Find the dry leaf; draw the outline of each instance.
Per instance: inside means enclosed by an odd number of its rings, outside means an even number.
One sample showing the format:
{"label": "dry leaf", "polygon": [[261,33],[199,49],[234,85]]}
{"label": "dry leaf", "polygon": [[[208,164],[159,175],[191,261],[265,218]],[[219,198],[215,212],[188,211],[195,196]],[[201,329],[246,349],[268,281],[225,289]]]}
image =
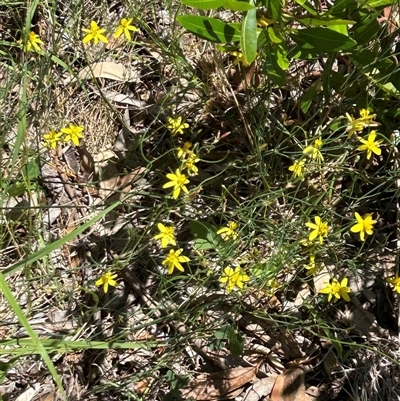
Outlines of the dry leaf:
{"label": "dry leaf", "polygon": [[[93,63],[93,64],[84,68],[77,74],[80,79],[90,79],[94,77],[99,78],[105,78],[114,80],[119,81],[126,81],[126,72],[124,67],[122,64],[114,62],[105,61],[103,62]],[[67,84],[75,80],[76,78],[72,76],[67,77],[62,83]]]}
{"label": "dry leaf", "polygon": [[305,401],[306,397],[304,381],[304,373],[302,369],[298,368],[288,368],[285,372],[278,376],[271,394],[271,401]]}
{"label": "dry leaf", "polygon": [[112,194],[116,194],[118,199],[120,199],[131,189],[127,187],[133,182],[142,177],[142,174],[147,170],[143,167],[140,167],[127,174],[123,175],[119,175],[100,181],[99,186],[100,187],[99,194],[102,199],[106,198],[112,195]]}
{"label": "dry leaf", "polygon": [[251,387],[242,401],[258,401],[265,398],[270,394],[275,382],[277,378],[277,375],[272,375],[261,379],[255,383]]}
{"label": "dry leaf", "polygon": [[198,401],[203,401],[218,400],[239,388],[253,379],[258,369],[259,364],[253,367],[242,367],[225,370],[207,375],[206,380],[195,381],[191,388],[186,390],[182,390],[182,393],[185,399],[192,397]]}

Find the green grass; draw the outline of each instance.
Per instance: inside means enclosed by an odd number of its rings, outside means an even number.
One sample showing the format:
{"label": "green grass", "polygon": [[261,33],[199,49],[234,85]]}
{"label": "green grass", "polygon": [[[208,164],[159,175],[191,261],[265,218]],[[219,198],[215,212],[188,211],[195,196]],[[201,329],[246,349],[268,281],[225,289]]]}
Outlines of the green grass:
{"label": "green grass", "polygon": [[[295,360],[319,355],[308,364],[316,382],[330,385],[335,377],[323,363],[330,348],[339,366],[354,368],[354,360],[369,352],[389,361],[393,373],[396,368],[396,292],[386,279],[396,274],[399,162],[394,133],[398,125],[397,66],[389,65],[394,38],[383,29],[363,45],[378,55],[366,64],[367,52],[321,54],[319,60],[292,60],[283,85],[274,84],[265,53],[257,57],[255,70],[232,64],[233,58],[211,44],[184,32],[175,17],[189,10],[178,3],[118,3],[109,9],[102,4],[43,2],[37,0],[27,9],[18,3],[6,3],[0,10],[1,36],[0,89],[2,147],[0,177],[1,339],[1,384],[6,388],[13,379],[6,373],[28,371],[43,361],[31,383],[52,379],[61,396],[67,399],[80,393],[96,398],[147,400],[183,399],[178,393],[204,371],[221,370],[210,355],[236,356],[254,364],[266,355],[256,353],[257,346],[271,351],[260,371],[278,374]],[[188,194],[172,197],[172,189],[163,189],[167,175],[182,167],[176,149],[188,141],[199,158],[197,175],[189,176]],[[139,76],[132,81],[78,76],[85,67],[104,61],[118,63]],[[46,148],[42,135],[70,124],[84,126],[84,137],[79,148],[62,142],[54,151]],[[349,279],[351,301],[330,302],[319,291],[332,279]],[[358,119],[360,110],[369,108],[380,124],[348,137],[346,112]],[[93,20],[108,31],[109,44],[82,45],[83,29]],[[229,292],[220,280],[226,267],[239,267],[250,278],[242,287]],[[376,223],[364,242],[349,229],[356,223],[354,213],[371,213]],[[132,33],[133,41],[114,41],[111,34],[122,17],[131,18],[141,32]],[[336,399],[343,399],[348,392],[378,399],[365,378],[363,388],[351,387],[359,378],[355,372],[344,382]],[[330,228],[322,243],[304,244],[311,231],[306,225],[318,215]],[[170,249],[180,249],[190,261],[170,275],[162,263]],[[155,239],[158,223],[174,227],[177,245],[163,249]],[[382,153],[369,158],[358,148],[373,129],[377,131]],[[41,36],[43,52],[24,52],[19,41],[32,30]],[[383,346],[371,327],[364,329],[346,315],[350,311],[373,321],[390,344]],[[106,293],[94,283],[107,272],[117,274],[117,286]],[[181,135],[170,135],[167,118],[181,116],[189,126]],[[237,238],[224,241],[217,231],[231,222],[237,223]],[[302,151],[320,138],[323,160],[314,159]],[[305,274],[311,253],[323,270],[315,276]],[[288,168],[297,160],[304,161],[304,180],[295,177]],[[383,388],[389,400],[400,394],[395,385]],[[247,86],[242,83],[247,74],[260,84]],[[76,389],[69,388],[69,374],[77,378]],[[306,377],[306,386],[315,385],[314,381]]]}

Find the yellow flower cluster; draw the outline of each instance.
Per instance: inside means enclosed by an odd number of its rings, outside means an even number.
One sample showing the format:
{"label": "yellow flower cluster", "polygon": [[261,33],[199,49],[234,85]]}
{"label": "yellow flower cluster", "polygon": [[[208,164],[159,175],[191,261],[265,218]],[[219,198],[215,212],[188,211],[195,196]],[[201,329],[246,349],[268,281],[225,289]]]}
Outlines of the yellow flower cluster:
{"label": "yellow flower cluster", "polygon": [[[94,44],[96,44],[100,41],[104,43],[108,43],[108,39],[104,34],[106,33],[106,29],[100,28],[96,21],[91,21],[90,28],[82,28],[82,31],[86,34],[82,40],[84,44],[93,41]],[[119,38],[123,34],[128,41],[131,41],[131,31],[136,32],[140,30],[132,24],[133,18],[128,19],[122,18],[119,24],[116,28],[113,34],[114,38]]]}
{"label": "yellow flower cluster", "polygon": [[[190,261],[188,257],[181,255],[182,249],[175,250],[171,249],[164,259],[162,264],[166,266],[169,274],[172,274],[175,268],[183,272],[185,271],[181,263],[186,263]],[[176,246],[175,227],[173,226],[166,226],[162,223],[158,223],[157,228],[158,226],[159,233],[152,238],[156,240],[159,240],[162,248],[166,248],[170,243],[172,246]]]}
{"label": "yellow flower cluster", "polygon": [[68,126],[61,129],[59,133],[53,130],[49,131],[48,133],[43,135],[44,143],[45,146],[51,149],[55,149],[59,143],[63,143],[72,142],[75,146],[79,146],[79,141],[84,137],[82,132],[85,128],[83,126],[79,126],[72,124]]}
{"label": "yellow flower cluster", "polygon": [[370,114],[370,109],[361,109],[360,112],[360,117],[356,119],[346,113],[347,125],[346,132],[348,132],[348,137],[356,136],[362,144],[357,149],[357,150],[366,152],[368,161],[370,159],[373,153],[379,156],[381,152],[380,146],[382,142],[381,140],[376,141],[377,133],[374,129],[366,137],[362,138],[358,138],[357,133],[362,132],[366,128],[375,127],[380,124],[373,119],[376,118],[376,114]]}
{"label": "yellow flower cluster", "polygon": [[[329,230],[329,226],[327,222],[322,221],[321,216],[316,216],[314,219],[315,223],[311,222],[307,222],[306,225],[311,230],[309,234],[307,245],[313,244],[315,240],[318,240],[319,244],[322,244],[324,239],[328,236]],[[365,241],[366,235],[373,235],[373,226],[377,221],[372,219],[372,213],[367,213],[362,217],[357,211],[355,213],[356,224],[350,227],[350,231],[356,233],[360,233],[360,237],[361,241]],[[332,283],[328,283],[324,288],[320,290],[320,293],[328,294],[328,301],[332,300],[336,301],[341,297],[349,302],[349,298],[347,294],[350,290],[347,286],[347,278],[344,278],[340,283],[335,279],[333,279]],[[321,264],[315,262],[315,247],[313,245],[310,255],[310,260],[309,264],[304,266],[307,271],[306,276],[317,275],[321,269]]]}

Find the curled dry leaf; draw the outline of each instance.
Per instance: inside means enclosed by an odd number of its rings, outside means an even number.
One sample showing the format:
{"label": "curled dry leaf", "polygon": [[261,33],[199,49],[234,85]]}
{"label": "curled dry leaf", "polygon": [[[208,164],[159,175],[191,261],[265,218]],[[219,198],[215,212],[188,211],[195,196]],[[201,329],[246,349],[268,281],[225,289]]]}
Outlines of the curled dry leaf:
{"label": "curled dry leaf", "polygon": [[271,394],[271,401],[306,401],[306,397],[304,381],[304,373],[302,369],[298,368],[288,368],[285,372],[278,376]]}
{"label": "curled dry leaf", "polygon": [[220,400],[229,394],[230,399],[232,396],[232,392],[238,389],[253,379],[258,369],[259,363],[255,367],[241,367],[229,369],[207,375],[206,379],[199,381],[195,381],[191,387],[186,390],[182,390],[182,393],[185,399],[192,397],[198,401],[203,401]]}

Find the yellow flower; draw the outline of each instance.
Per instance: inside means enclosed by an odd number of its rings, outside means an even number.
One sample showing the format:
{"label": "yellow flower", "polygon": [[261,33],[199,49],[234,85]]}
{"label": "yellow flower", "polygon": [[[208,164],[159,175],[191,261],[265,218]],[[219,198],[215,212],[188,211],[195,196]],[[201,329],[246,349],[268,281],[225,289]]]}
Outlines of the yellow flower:
{"label": "yellow flower", "polygon": [[131,42],[131,36],[130,31],[136,32],[140,30],[132,24],[131,25],[133,18],[128,19],[124,18],[120,20],[120,24],[117,28],[113,36],[118,39],[122,34],[124,34],[127,40]]}
{"label": "yellow flower", "polygon": [[306,222],[306,226],[312,229],[312,230],[309,235],[309,240],[312,241],[319,237],[319,240],[322,245],[323,239],[324,236],[325,238],[328,234],[329,227],[327,223],[323,222],[319,216],[315,216],[315,224],[311,222]]}
{"label": "yellow flower", "polygon": [[247,63],[242,52],[237,51],[233,51],[229,53],[235,57],[235,58],[233,62],[234,65],[241,64],[246,67],[250,65],[250,64]]}
{"label": "yellow flower", "polygon": [[175,173],[170,173],[165,176],[171,181],[163,185],[163,188],[168,188],[173,187],[173,199],[177,199],[182,189],[186,194],[189,194],[189,192],[185,185],[191,182],[187,179],[186,175],[182,174],[178,168]]}
{"label": "yellow flower", "polygon": [[28,35],[27,41],[25,45],[24,46],[24,50],[25,52],[29,51],[33,48],[35,51],[40,52],[41,50],[40,46],[38,45],[42,45],[44,44],[41,40],[39,36],[35,32],[31,31],[30,31]]}
{"label": "yellow flower", "polygon": [[315,254],[310,254],[310,260],[308,265],[304,265],[304,267],[307,271],[306,275],[307,277],[311,275],[317,275],[322,268],[322,266],[320,263],[316,263],[315,260]]}
{"label": "yellow flower", "polygon": [[200,161],[200,160],[194,152],[192,152],[188,155],[190,156],[185,161],[182,168],[187,170],[189,175],[192,176],[197,175],[198,173],[198,169],[196,165],[194,164]]}
{"label": "yellow flower", "polygon": [[220,234],[222,238],[226,241],[231,238],[234,242],[236,240],[238,236],[237,231],[238,226],[237,223],[233,222],[229,222],[228,226],[226,227],[222,227],[219,231],[218,229],[217,234]]}
{"label": "yellow flower", "polygon": [[306,147],[303,151],[304,154],[310,154],[310,156],[312,159],[316,159],[322,162],[324,160],[322,155],[319,149],[320,149],[323,143],[321,139],[316,139],[313,145],[310,145]]}
{"label": "yellow flower", "polygon": [[58,133],[53,130],[52,130],[48,133],[43,135],[43,137],[45,142],[44,145],[52,149],[55,149],[58,144],[58,142],[61,142],[62,132]]}
{"label": "yellow flower", "polygon": [[349,229],[355,233],[360,232],[360,237],[361,241],[365,241],[365,234],[370,235],[374,234],[373,233],[373,226],[377,221],[373,220],[372,218],[372,214],[368,213],[362,217],[358,214],[360,213],[355,212],[355,216],[357,221],[357,223]]}
{"label": "yellow flower", "polygon": [[108,286],[116,286],[117,284],[117,282],[113,279],[117,277],[117,274],[112,275],[112,273],[111,272],[107,272],[96,281],[95,284],[97,286],[103,286],[104,293],[107,293],[108,291]]}
{"label": "yellow flower", "polygon": [[60,129],[62,130],[60,131],[66,135],[64,140],[65,142],[72,141],[75,146],[79,146],[79,139],[83,138],[84,137],[82,133],[84,129],[84,127],[82,126],[78,126],[71,124],[70,123],[69,127]]}
{"label": "yellow flower", "polygon": [[324,294],[328,294],[328,302],[330,302],[333,296],[334,298],[334,303],[342,297],[345,301],[349,302],[350,300],[348,293],[349,291],[350,293],[350,289],[351,288],[347,287],[348,280],[349,279],[345,278],[340,283],[335,279],[333,279],[331,285],[330,283],[326,283],[326,287],[325,287],[319,291],[320,293]]}
{"label": "yellow flower", "polygon": [[398,273],[397,272],[394,278],[388,278],[387,281],[394,286],[395,291],[398,293],[400,293],[400,279],[398,275]]}
{"label": "yellow flower", "polygon": [[172,244],[170,245],[176,246],[176,239],[174,233],[174,227],[172,226],[167,227],[162,224],[163,223],[158,223],[157,227],[159,228],[160,233],[153,237],[156,240],[160,239],[161,241],[161,247],[164,248],[168,246],[168,244]]}
{"label": "yellow flower", "polygon": [[181,159],[185,159],[186,156],[190,156],[193,152],[190,149],[192,145],[193,144],[189,142],[185,142],[183,145],[183,147],[181,149],[180,147],[176,149],[177,151],[177,157]]}
{"label": "yellow flower", "polygon": [[174,118],[168,117],[167,120],[168,124],[166,126],[171,132],[173,136],[177,134],[183,134],[183,130],[189,127],[189,124],[185,123],[182,123],[182,117],[180,116],[176,118]]}
{"label": "yellow flower", "polygon": [[352,117],[347,113],[346,112],[346,116],[348,120],[347,129],[346,127],[346,132],[348,132],[348,137],[350,137],[357,132],[359,132],[363,130],[364,126],[363,121],[360,119],[355,119]]}
{"label": "yellow flower", "polygon": [[289,170],[293,172],[293,175],[295,178],[298,177],[302,180],[304,180],[303,172],[304,164],[305,166],[305,161],[300,161],[296,160],[289,168]]}
{"label": "yellow flower", "polygon": [[166,265],[169,274],[173,274],[174,268],[176,268],[181,271],[184,272],[184,268],[182,267],[181,263],[185,263],[189,262],[189,258],[185,256],[181,256],[182,250],[182,249],[175,250],[171,249],[168,254],[165,258],[161,264]]}
{"label": "yellow flower", "polygon": [[376,116],[376,114],[370,114],[370,113],[369,109],[363,109],[361,110],[360,111],[360,116],[359,121],[361,121],[364,127],[373,127],[378,126],[381,124],[373,120]]}
{"label": "yellow flower", "polygon": [[90,42],[92,39],[95,45],[96,44],[100,41],[99,40],[103,42],[104,43],[108,43],[108,42],[107,38],[102,34],[107,31],[105,30],[107,29],[101,29],[95,21],[91,21],[90,25],[90,29],[82,28],[82,29],[87,35],[83,38],[83,42],[84,44]]}
{"label": "yellow flower", "polygon": [[367,159],[370,159],[373,153],[380,156],[381,152],[380,145],[382,141],[375,141],[376,136],[377,136],[375,131],[371,131],[367,139],[363,138],[360,138],[360,142],[364,143],[356,149],[362,151],[367,151]]}
{"label": "yellow flower", "polygon": [[244,282],[250,281],[250,277],[244,273],[244,271],[239,267],[235,267],[237,268],[233,269],[230,267],[225,267],[224,269],[224,273],[219,280],[222,283],[226,283],[226,291],[229,293],[236,287],[242,290],[244,286]]}

